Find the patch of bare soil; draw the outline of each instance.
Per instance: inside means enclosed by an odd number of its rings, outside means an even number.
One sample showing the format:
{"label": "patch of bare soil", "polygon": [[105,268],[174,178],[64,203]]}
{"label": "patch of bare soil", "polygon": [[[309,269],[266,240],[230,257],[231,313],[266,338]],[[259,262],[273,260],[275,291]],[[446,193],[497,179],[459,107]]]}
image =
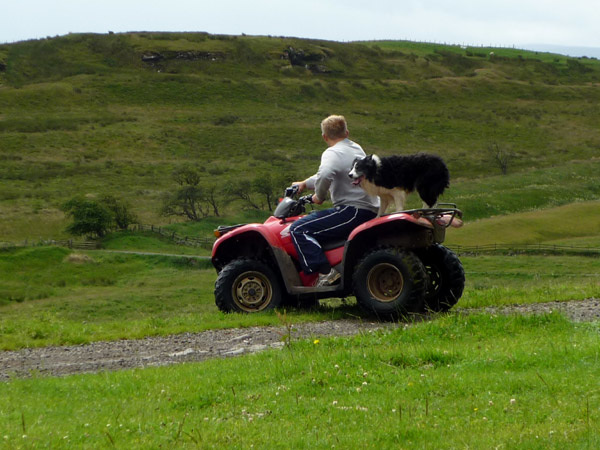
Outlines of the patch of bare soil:
{"label": "patch of bare soil", "polygon": [[[188,333],[164,337],[94,343],[85,345],[36,348],[0,352],[0,381],[6,381],[14,377],[47,376],[61,376],[73,374],[167,365],[213,358],[235,356],[284,346],[287,338],[296,339],[338,336],[348,336],[380,329],[406,326],[406,323],[372,322],[355,320],[338,320],[323,322],[296,324],[290,330],[283,326],[259,327],[205,331],[200,333]],[[573,321],[600,321],[600,299],[593,298],[581,301],[543,303],[471,310],[456,308],[453,313],[461,314],[477,312],[485,312],[495,314],[536,314],[560,311]]]}

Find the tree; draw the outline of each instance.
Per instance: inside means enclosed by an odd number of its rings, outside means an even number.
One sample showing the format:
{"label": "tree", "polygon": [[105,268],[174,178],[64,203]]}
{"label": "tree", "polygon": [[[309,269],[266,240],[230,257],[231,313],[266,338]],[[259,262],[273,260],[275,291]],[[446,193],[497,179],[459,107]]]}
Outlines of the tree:
{"label": "tree", "polygon": [[[161,214],[169,216],[175,215],[187,217],[189,220],[198,221],[209,215],[210,208],[204,204],[208,201],[206,193],[200,184],[201,180],[201,176],[196,169],[188,167],[183,167],[173,171],[173,178],[180,187],[173,193],[167,194],[164,199]],[[213,205],[209,198],[208,204],[213,206],[213,210],[218,211],[216,204],[216,197],[214,194],[211,198],[214,203]]]}
{"label": "tree", "polygon": [[273,212],[273,208],[272,204],[275,204],[276,200],[276,195],[274,192],[273,180],[270,174],[267,173],[254,179],[252,183],[252,187],[253,191],[264,196],[268,210]]}
{"label": "tree", "polygon": [[514,159],[514,153],[502,148],[495,142],[488,145],[488,152],[491,156],[500,169],[502,174],[507,175],[509,163]]}
{"label": "tree", "polygon": [[201,179],[201,175],[196,169],[188,167],[180,167],[173,172],[173,178],[179,186],[199,186]]}
{"label": "tree", "polygon": [[219,205],[222,198],[219,194],[221,192],[221,188],[214,184],[204,186],[205,197],[207,202],[213,210],[213,214],[217,217],[220,217],[219,210]]}
{"label": "tree", "polygon": [[283,193],[285,185],[289,185],[291,180],[296,179],[292,176],[287,174],[277,174],[273,176],[269,173],[265,173],[254,179],[252,183],[252,190],[256,193],[262,195],[265,199],[268,210],[271,211],[276,207],[278,197]]}
{"label": "tree", "polygon": [[240,199],[249,206],[254,209],[261,209],[259,205],[254,201],[251,195],[253,191],[252,187],[252,183],[248,180],[240,179],[232,180],[228,183],[227,192],[232,198],[236,199]]}
{"label": "tree", "polygon": [[175,193],[167,195],[164,200],[162,210],[162,214],[167,216],[174,215],[184,216],[193,221],[198,221],[208,216],[208,209],[204,207],[203,203],[205,199],[201,188],[197,186],[181,186]]}
{"label": "tree", "polygon": [[115,225],[122,230],[127,230],[129,226],[137,221],[137,217],[130,211],[129,206],[124,202],[118,199],[111,195],[105,195],[101,200],[102,204],[103,204],[111,211]]}
{"label": "tree", "polygon": [[67,231],[74,235],[94,235],[101,237],[105,235],[113,223],[113,216],[107,206],[99,202],[79,197],[75,197],[64,204],[62,208],[65,213],[73,218],[73,223],[67,227]]}

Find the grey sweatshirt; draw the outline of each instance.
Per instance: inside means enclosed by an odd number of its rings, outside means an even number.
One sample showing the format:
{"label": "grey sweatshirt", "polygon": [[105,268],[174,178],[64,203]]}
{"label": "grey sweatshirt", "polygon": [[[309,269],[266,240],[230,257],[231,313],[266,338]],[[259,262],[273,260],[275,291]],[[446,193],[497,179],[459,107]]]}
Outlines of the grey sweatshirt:
{"label": "grey sweatshirt", "polygon": [[317,173],[305,181],[308,189],[313,189],[320,200],[326,200],[328,190],[334,206],[347,205],[363,209],[367,209],[377,213],[380,199],[376,196],[370,196],[361,188],[352,184],[351,179],[348,174],[356,157],[362,157],[366,156],[360,145],[348,139],[344,139],[324,151],[321,158],[321,163]]}

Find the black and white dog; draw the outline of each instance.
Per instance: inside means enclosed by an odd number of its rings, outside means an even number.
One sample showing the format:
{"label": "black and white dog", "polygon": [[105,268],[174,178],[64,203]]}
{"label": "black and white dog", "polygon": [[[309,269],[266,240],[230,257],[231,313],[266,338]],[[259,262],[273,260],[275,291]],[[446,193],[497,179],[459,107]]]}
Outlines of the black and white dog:
{"label": "black and white dog", "polygon": [[378,216],[384,214],[389,204],[393,201],[397,211],[403,210],[407,195],[416,190],[426,206],[433,207],[437,202],[438,198],[449,185],[450,176],[447,166],[439,156],[425,153],[402,156],[398,155],[379,158],[377,154],[355,159],[349,174],[353,184],[360,185],[369,195],[376,195],[380,197],[380,205]]}

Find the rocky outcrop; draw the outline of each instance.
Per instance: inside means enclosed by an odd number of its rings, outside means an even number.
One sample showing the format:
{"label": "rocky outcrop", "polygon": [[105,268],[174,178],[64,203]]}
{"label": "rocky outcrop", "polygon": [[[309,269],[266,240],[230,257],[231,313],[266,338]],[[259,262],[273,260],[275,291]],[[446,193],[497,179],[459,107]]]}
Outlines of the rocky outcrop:
{"label": "rocky outcrop", "polygon": [[301,66],[314,73],[319,73],[323,74],[332,72],[329,68],[321,63],[326,60],[326,56],[322,53],[314,52],[306,52],[301,49],[296,49],[290,46],[283,52],[282,59],[288,59],[292,66]]}
{"label": "rocky outcrop", "polygon": [[164,52],[150,52],[143,54],[141,58],[143,62],[151,64],[156,63],[161,61],[176,60],[196,61],[200,60],[205,61],[219,61],[225,59],[225,55],[220,52],[189,51],[166,51]]}

